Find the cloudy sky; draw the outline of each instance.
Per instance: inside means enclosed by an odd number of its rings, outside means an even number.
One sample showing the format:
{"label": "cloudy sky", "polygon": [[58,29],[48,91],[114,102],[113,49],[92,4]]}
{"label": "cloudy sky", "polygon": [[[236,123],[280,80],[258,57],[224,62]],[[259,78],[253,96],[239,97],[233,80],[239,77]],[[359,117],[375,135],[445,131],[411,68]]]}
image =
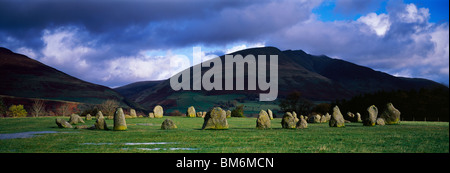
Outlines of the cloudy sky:
{"label": "cloudy sky", "polygon": [[250,47],[275,46],[282,50],[290,49],[295,50],[301,49],[310,54],[323,55],[341,59],[365,66],[397,76],[426,78],[448,85],[449,81],[449,0],[443,0],[277,0],[227,0],[208,1],[204,0],[157,0],[153,1],[123,0],[0,0],[0,46],[19,52],[71,75],[87,81],[111,87],[115,87],[138,81],[167,79],[173,71],[180,70],[171,68],[168,63],[180,61],[179,54],[192,58],[193,47],[201,47],[206,59],[210,55],[219,55]]}

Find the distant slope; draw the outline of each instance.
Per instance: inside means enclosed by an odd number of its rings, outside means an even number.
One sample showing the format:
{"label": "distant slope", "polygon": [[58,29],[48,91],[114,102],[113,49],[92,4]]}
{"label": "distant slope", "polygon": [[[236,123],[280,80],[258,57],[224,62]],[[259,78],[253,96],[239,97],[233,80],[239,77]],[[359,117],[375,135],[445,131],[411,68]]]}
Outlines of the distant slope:
{"label": "distant slope", "polygon": [[123,96],[127,98],[135,96],[133,95],[149,88],[151,88],[156,85],[164,81],[140,81],[142,82],[137,82],[133,83],[123,86],[116,88],[113,89]]}
{"label": "distant slope", "polygon": [[[264,47],[242,50],[231,54],[233,55],[240,54],[244,56],[251,54],[255,55],[278,55],[279,81],[279,87],[278,98],[282,98],[293,91],[300,91],[303,97],[317,101],[332,101],[340,99],[348,99],[354,96],[365,93],[370,93],[382,90],[386,91],[397,90],[403,90],[438,87],[446,87],[438,83],[424,79],[400,78],[362,66],[358,65],[342,60],[330,58],[326,56],[318,56],[310,55],[300,50],[293,51],[291,50],[281,51],[274,47]],[[183,109],[187,108],[186,99],[197,100],[197,103],[189,103],[193,105],[199,104],[205,100],[211,104],[219,102],[218,95],[226,96],[233,95],[242,100],[250,101],[254,101],[261,91],[257,90],[231,91],[175,91],[170,88],[169,80],[165,80],[156,85],[150,86],[146,89],[140,88],[133,93],[129,91],[127,94],[128,98],[146,107],[150,107],[156,104],[161,104],[169,108],[173,107]],[[184,97],[184,93],[189,94],[196,93],[196,99]],[[202,68],[203,73],[210,68]],[[224,62],[224,56],[220,56],[222,62]],[[222,63],[224,72],[226,70],[224,63]],[[192,75],[192,67],[185,70],[191,70]],[[247,82],[247,75],[245,80]]]}
{"label": "distant slope", "polygon": [[99,104],[108,99],[113,99],[119,101],[122,106],[140,107],[139,105],[128,100],[115,91],[107,87],[86,82],[71,76],[62,72],[37,61],[20,54],[17,54],[5,48],[0,48],[0,95],[14,96],[28,98],[40,98],[45,99],[69,101],[92,104]]}

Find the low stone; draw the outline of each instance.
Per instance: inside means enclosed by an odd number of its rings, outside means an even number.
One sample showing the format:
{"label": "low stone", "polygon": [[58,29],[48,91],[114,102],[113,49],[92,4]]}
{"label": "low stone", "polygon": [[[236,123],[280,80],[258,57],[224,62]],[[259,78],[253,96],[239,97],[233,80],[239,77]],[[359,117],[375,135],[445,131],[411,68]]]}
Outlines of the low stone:
{"label": "low stone", "polygon": [[113,130],[118,131],[122,131],[127,130],[127,126],[124,113],[123,114],[123,109],[121,108],[116,108],[116,110],[114,114],[114,125]]}
{"label": "low stone", "polygon": [[332,127],[345,127],[345,121],[340,111],[338,106],[335,106],[333,109],[333,114],[332,112],[331,119],[329,121],[329,126]]}
{"label": "low stone", "polygon": [[187,109],[186,116],[187,117],[196,117],[196,111],[194,107],[195,106],[191,106]]}
{"label": "low stone", "polygon": [[134,118],[133,117],[127,114],[125,114],[125,118],[128,119]]}
{"label": "low stone", "polygon": [[400,111],[395,108],[392,103],[388,103],[385,110],[384,110],[380,116],[381,117],[384,119],[386,124],[390,125],[395,124],[399,124],[400,122]]}
{"label": "low stone", "polygon": [[267,129],[271,128],[271,123],[270,118],[268,114],[265,110],[261,110],[256,121],[256,128],[259,129]]}
{"label": "low stone", "polygon": [[273,112],[269,109],[268,108],[267,112],[269,116],[270,120],[273,120]]}
{"label": "low stone", "polygon": [[231,112],[232,111],[228,110],[226,112],[226,118],[231,118]]}
{"label": "low stone", "polygon": [[207,112],[205,111],[203,112],[202,113],[202,118],[204,118],[206,116]]}
{"label": "low stone", "polygon": [[298,118],[294,117],[294,115],[290,112],[286,112],[283,117],[281,122],[282,128],[288,129],[292,129],[296,128],[296,125],[298,121]]}
{"label": "low stone", "polygon": [[87,114],[85,118],[85,120],[92,120],[92,116],[89,114]]}
{"label": "low stone", "polygon": [[318,114],[314,114],[316,115],[311,115],[313,116],[309,117],[308,122],[311,123],[320,123],[321,116]]}
{"label": "low stone", "polygon": [[384,118],[377,118],[376,123],[376,125],[379,125],[384,126],[385,124],[385,122]]}
{"label": "low stone", "polygon": [[378,114],[378,110],[376,106],[374,105],[371,106],[367,108],[368,114],[367,113],[363,120],[363,125],[366,126],[375,126]]}
{"label": "low stone", "polygon": [[79,125],[74,128],[76,129],[87,129],[90,127],[86,125]]}
{"label": "low stone", "polygon": [[226,117],[226,112],[219,107],[214,107],[213,109],[206,113],[205,117],[204,118],[204,122],[202,128],[203,129],[228,129],[228,123]]}
{"label": "low stone", "polygon": [[308,127],[308,123],[307,122],[303,116],[300,116],[300,120],[297,122],[296,127],[298,129],[306,129]]}
{"label": "low stone", "polygon": [[155,118],[154,115],[154,113],[152,112],[150,112],[148,117],[151,118]]}
{"label": "low stone", "polygon": [[160,105],[156,105],[158,106],[155,106],[153,110],[154,116],[156,118],[162,118],[164,113],[163,109]]}
{"label": "low stone", "polygon": [[320,123],[324,123],[328,122],[326,115],[322,115],[320,119]]}
{"label": "low stone", "polygon": [[56,121],[57,126],[60,128],[73,128],[71,124],[65,120],[60,118],[56,118],[55,123]]}
{"label": "low stone", "polygon": [[203,113],[204,112],[198,112],[196,113],[197,115],[195,116],[199,117],[202,117]]}
{"label": "low stone", "polygon": [[161,126],[161,129],[165,130],[176,129],[177,127],[175,123],[170,119],[165,119],[167,120],[164,120]]}
{"label": "low stone", "polygon": [[72,124],[85,123],[81,117],[77,114],[71,114],[70,116],[69,123]]}

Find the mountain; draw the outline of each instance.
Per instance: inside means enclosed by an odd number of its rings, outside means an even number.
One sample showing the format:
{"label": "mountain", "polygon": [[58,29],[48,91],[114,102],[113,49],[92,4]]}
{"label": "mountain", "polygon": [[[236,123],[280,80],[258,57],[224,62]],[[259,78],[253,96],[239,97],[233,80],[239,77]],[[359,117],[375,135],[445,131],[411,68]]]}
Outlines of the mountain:
{"label": "mountain", "polygon": [[[268,60],[271,55],[278,55],[278,98],[282,98],[293,91],[300,91],[305,98],[318,102],[328,102],[343,99],[348,99],[359,94],[370,93],[383,90],[385,91],[440,87],[446,87],[438,83],[425,79],[397,77],[343,60],[330,58],[326,56],[317,56],[308,54],[301,50],[288,50],[282,51],[274,47],[265,47],[261,48],[253,48],[231,53],[231,55],[235,55],[240,54],[244,57],[249,54],[256,55],[267,55]],[[148,88],[140,87],[135,90],[128,90],[126,94],[128,98],[138,103],[147,108],[160,104],[168,108],[184,110],[191,105],[195,105],[201,109],[205,110],[214,105],[221,104],[228,101],[235,100],[246,105],[252,111],[259,111],[262,105],[266,105],[266,108],[271,106],[276,108],[277,102],[257,102],[259,93],[263,92],[257,86],[257,90],[209,91],[202,90],[198,91],[174,91],[170,85],[169,79],[162,81],[158,81],[157,84],[149,82],[141,83],[148,84]],[[219,57],[222,62],[223,69],[222,76],[224,76],[225,66],[224,56]],[[202,75],[211,68],[202,67]],[[131,84],[137,86],[146,86],[144,85]],[[270,71],[268,63],[266,69]],[[247,81],[247,73],[244,81]],[[125,86],[119,88],[130,88]],[[190,67],[191,72],[192,77],[192,67]]]}
{"label": "mountain", "polygon": [[127,98],[133,96],[133,94],[135,94],[152,87],[164,81],[140,81],[142,82],[137,82],[133,83],[123,86],[116,88],[113,89],[123,96]]}
{"label": "mountain", "polygon": [[0,95],[11,96],[25,98],[36,98],[48,100],[54,100],[67,101],[91,104],[99,104],[108,99],[118,100],[121,106],[139,107],[139,105],[133,102],[128,100],[117,92],[107,87],[87,82],[71,76],[28,57],[20,54],[15,53],[5,48],[0,48]]}

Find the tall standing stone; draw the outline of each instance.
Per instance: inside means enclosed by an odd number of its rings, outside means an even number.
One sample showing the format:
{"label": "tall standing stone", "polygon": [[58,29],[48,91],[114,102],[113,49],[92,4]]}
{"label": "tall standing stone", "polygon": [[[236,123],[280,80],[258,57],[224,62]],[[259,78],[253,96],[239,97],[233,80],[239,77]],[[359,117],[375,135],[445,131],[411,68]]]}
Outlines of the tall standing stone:
{"label": "tall standing stone", "polygon": [[356,114],[357,120],[357,122],[362,122],[361,115],[358,111]]}
{"label": "tall standing stone", "polygon": [[380,116],[380,117],[384,119],[386,124],[390,125],[393,124],[399,124],[400,122],[400,111],[395,108],[392,103],[388,103],[385,110],[384,110]]}
{"label": "tall standing stone", "polygon": [[256,121],[256,128],[259,129],[267,129],[271,127],[271,123],[270,118],[268,114],[265,110],[261,110]]}
{"label": "tall standing stone", "polygon": [[127,129],[127,127],[124,113],[123,112],[122,108],[116,108],[116,110],[114,114],[114,126],[113,130],[118,131],[128,130]]}
{"label": "tall standing stone", "polygon": [[137,115],[135,109],[130,109],[130,114],[131,118],[137,118]]}
{"label": "tall standing stone", "polygon": [[333,114],[332,112],[331,119],[329,121],[329,126],[332,127],[345,127],[345,121],[338,107],[339,106],[335,106],[333,109]]}
{"label": "tall standing stone", "polygon": [[162,118],[164,113],[163,109],[160,105],[156,105],[158,106],[155,106],[153,110],[154,116],[156,118]]}
{"label": "tall standing stone", "polygon": [[219,107],[214,107],[213,109],[206,113],[206,115],[204,118],[204,122],[202,128],[203,129],[228,129],[228,123],[226,117],[226,112],[222,109]]}
{"label": "tall standing stone", "polygon": [[267,112],[269,116],[270,120],[273,120],[273,112],[269,109],[268,108]]}
{"label": "tall standing stone", "polygon": [[191,106],[187,109],[186,116],[187,117],[196,117],[196,111],[194,107],[195,106]]}
{"label": "tall standing stone", "polygon": [[366,117],[363,120],[363,125],[366,126],[375,126],[378,114],[378,110],[376,106],[374,105],[371,106],[367,108],[368,113]]}
{"label": "tall standing stone", "polygon": [[103,118],[104,118],[104,117],[101,111],[98,111],[95,117],[96,119]]}

